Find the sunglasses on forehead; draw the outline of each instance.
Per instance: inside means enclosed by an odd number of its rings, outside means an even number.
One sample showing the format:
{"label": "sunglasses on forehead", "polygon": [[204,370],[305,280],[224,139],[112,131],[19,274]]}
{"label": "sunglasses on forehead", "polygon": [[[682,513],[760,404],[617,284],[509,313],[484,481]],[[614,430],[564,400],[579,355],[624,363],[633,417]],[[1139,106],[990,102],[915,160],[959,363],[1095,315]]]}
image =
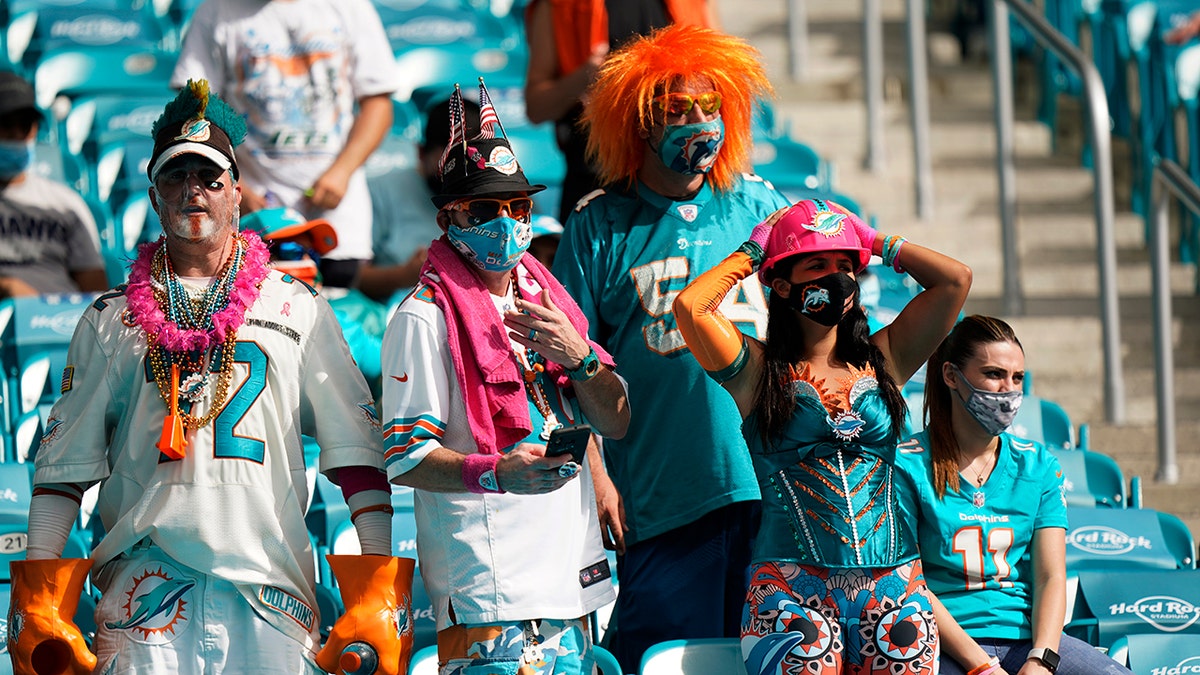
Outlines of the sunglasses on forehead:
{"label": "sunglasses on forehead", "polygon": [[466,213],[471,226],[492,220],[500,216],[502,210],[506,211],[512,218],[526,223],[530,222],[533,204],[533,200],[528,197],[517,197],[512,199],[476,198],[457,201],[450,205],[451,209]]}
{"label": "sunglasses on forehead", "polygon": [[681,116],[689,114],[694,106],[698,105],[705,114],[713,114],[720,109],[722,101],[721,95],[714,91],[697,94],[691,94],[679,92],[669,93],[654,97],[653,102],[656,109],[663,111],[670,116]]}

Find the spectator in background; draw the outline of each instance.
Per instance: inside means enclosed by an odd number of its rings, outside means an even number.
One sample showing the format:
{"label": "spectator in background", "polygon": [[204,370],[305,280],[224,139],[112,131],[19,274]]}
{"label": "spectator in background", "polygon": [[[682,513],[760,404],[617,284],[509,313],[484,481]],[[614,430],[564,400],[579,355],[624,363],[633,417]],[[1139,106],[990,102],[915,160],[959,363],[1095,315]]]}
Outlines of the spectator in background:
{"label": "spectator in background", "polygon": [[99,241],[96,224],[85,201],[72,188],[29,171],[42,115],[36,106],[34,90],[28,82],[13,72],[0,72],[0,298],[55,293],[102,291],[109,288],[102,258],[98,250]]}
{"label": "spectator in background", "polygon": [[1066,602],[1065,536],[1067,518],[1062,472],[1057,459],[1040,443],[1019,439],[1005,432],[1020,408],[1025,370],[1024,352],[1011,326],[997,318],[974,315],[963,318],[929,359],[925,389],[925,429],[901,445],[898,459],[899,493],[907,520],[915,524],[926,580],[939,601],[934,606],[943,646],[940,673],[962,675],[967,672],[1033,675],[1130,675],[1130,671],[1085,642],[1062,633]]}
{"label": "spectator in background", "polygon": [[[428,109],[422,139],[418,146],[415,170],[403,172],[393,184],[376,184],[371,192],[374,215],[373,242],[373,259],[363,266],[358,287],[369,297],[389,305],[398,304],[404,294],[416,284],[430,242],[441,234],[436,224],[436,209],[430,200],[440,189],[438,165],[451,136],[449,124],[449,98]],[[466,138],[475,136],[479,129],[479,106],[473,101],[463,100]]]}
{"label": "spectator in background", "polygon": [[205,78],[247,117],[248,135],[237,156],[242,169],[243,211],[247,213],[264,207],[285,206],[295,208],[307,218],[328,220],[338,232],[339,247],[322,257],[321,266],[325,285],[347,287],[355,284],[362,262],[372,257],[372,211],[366,177],[361,167],[391,128],[393,112],[390,96],[395,88],[394,58],[378,15],[368,0],[206,0],[194,13],[171,82],[177,88],[190,78]]}
{"label": "spectator in background", "polygon": [[610,50],[617,50],[634,37],[644,35],[673,23],[716,28],[716,21],[707,0],[531,0],[524,11],[529,54],[525,89],[526,115],[534,123],[554,121],[557,142],[566,162],[558,219],[563,224],[580,198],[602,185],[587,157],[587,136],[578,123],[583,111],[586,91],[593,81]]}
{"label": "spectator in background", "polygon": [[[606,465],[623,500],[628,527],[619,564],[621,588],[607,640],[626,672],[636,672],[645,647],[669,639],[738,636],[751,544],[757,527],[759,491],[734,404],[688,352],[671,313],[671,302],[684,286],[747,238],[752,227],[788,202],[767,183],[749,174],[752,112],[756,97],[772,92],[756,51],[740,39],[694,26],[670,26],[610,54],[591,90],[592,102],[583,114],[589,152],[607,189],[581,202],[568,218],[553,270],[582,308],[595,339],[614,354],[629,381],[632,419],[626,439],[604,441]],[[766,326],[766,302],[760,285],[752,279],[731,295],[724,308],[743,329],[762,337]]]}
{"label": "spectator in background", "polygon": [[444,236],[432,242],[420,283],[392,317],[383,343],[385,443],[389,480],[414,488],[418,556],[435,615],[441,675],[480,673],[571,675],[594,672],[588,614],[613,600],[612,577],[602,546],[593,481],[606,477],[598,453],[546,457],[546,444],[556,428],[587,423],[605,437],[622,437],[630,420],[625,391],[605,351],[586,340],[587,326],[571,298],[541,264],[528,254],[533,194],[545,186],[529,184],[506,139],[493,137],[490,125],[469,141],[455,134],[441,163],[441,188],[433,199]]}
{"label": "spectator in background", "polygon": [[354,360],[376,397],[381,393],[380,347],[387,320],[387,308],[357,290],[324,286],[319,269],[319,258],[337,246],[337,236],[329,222],[321,219],[307,221],[294,209],[279,207],[258,210],[241,218],[241,229],[256,232],[269,244],[271,255],[271,267],[307,284],[320,293],[330,303]]}

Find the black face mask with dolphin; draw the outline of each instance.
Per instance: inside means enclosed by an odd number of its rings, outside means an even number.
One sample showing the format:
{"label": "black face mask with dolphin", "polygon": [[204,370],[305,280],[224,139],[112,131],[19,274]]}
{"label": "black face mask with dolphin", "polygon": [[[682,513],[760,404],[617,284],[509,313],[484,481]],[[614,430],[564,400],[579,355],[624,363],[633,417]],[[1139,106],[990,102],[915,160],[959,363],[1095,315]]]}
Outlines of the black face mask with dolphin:
{"label": "black face mask with dolphin", "polygon": [[814,279],[806,282],[791,284],[791,291],[787,299],[789,306],[821,325],[833,327],[838,324],[845,313],[846,299],[853,298],[857,303],[858,284],[849,274],[838,272]]}

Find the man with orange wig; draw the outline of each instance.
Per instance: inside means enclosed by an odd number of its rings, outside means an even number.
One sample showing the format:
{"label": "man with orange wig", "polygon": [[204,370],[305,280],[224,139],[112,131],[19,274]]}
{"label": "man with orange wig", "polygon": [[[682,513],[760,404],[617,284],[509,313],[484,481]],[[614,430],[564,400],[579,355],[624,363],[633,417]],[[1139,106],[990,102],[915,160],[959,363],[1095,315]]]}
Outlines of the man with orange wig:
{"label": "man with orange wig", "polygon": [[[626,672],[636,672],[646,647],[669,638],[738,637],[752,537],[757,529],[759,490],[740,428],[742,415],[689,353],[670,312],[674,297],[693,279],[720,261],[723,252],[742,243],[755,225],[788,202],[766,182],[749,174],[752,112],[757,98],[772,93],[756,51],[742,40],[704,28],[675,25],[637,39],[608,57],[589,93],[583,121],[589,135],[588,150],[606,188],[586,196],[570,214],[553,270],[586,314],[593,336],[621,362],[629,385],[631,424],[623,441],[604,440],[607,468],[624,500],[625,523],[604,523],[619,551],[620,591],[607,641]],[[723,303],[721,311],[743,330],[762,338],[767,323],[763,288],[751,279]]]}

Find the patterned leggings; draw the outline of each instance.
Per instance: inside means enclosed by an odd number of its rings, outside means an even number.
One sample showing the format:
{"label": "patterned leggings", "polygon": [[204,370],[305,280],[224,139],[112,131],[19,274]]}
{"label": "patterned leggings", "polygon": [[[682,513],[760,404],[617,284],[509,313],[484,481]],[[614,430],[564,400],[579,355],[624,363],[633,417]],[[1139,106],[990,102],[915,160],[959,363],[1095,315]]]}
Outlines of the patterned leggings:
{"label": "patterned leggings", "polygon": [[753,566],[741,633],[742,650],[749,675],[933,675],[937,670],[940,643],[919,560],[893,568],[833,569],[785,563],[759,563]]}

